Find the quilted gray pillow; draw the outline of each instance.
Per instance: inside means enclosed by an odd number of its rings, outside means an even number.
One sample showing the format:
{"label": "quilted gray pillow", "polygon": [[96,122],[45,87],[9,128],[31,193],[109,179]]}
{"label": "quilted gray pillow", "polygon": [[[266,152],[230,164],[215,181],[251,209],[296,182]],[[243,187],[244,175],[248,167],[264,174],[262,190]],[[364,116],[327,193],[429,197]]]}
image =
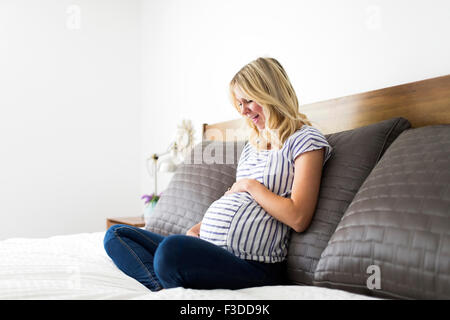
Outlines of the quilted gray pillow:
{"label": "quilted gray pillow", "polygon": [[321,254],[327,245],[330,238],[335,230],[345,211],[353,199],[358,190],[384,152],[399,134],[410,126],[410,122],[403,118],[394,118],[351,130],[325,135],[328,141],[333,148],[333,154],[325,165],[322,175],[319,197],[314,216],[309,227],[305,232],[299,233],[292,231],[287,260],[287,274],[289,281],[298,284],[312,284],[315,270]]}
{"label": "quilted gray pillow", "polygon": [[436,125],[406,130],[393,143],[362,185],[336,229],[321,257],[315,272],[314,284],[382,297],[428,299],[450,299],[450,125]]}
{"label": "quilted gray pillow", "polygon": [[164,235],[177,234],[185,234],[187,230],[202,219],[206,211],[213,202],[221,197],[236,180],[236,172],[238,160],[246,141],[230,142],[223,142],[203,141],[195,146],[190,155],[176,171],[167,188],[163,193],[145,227],[149,231]]}

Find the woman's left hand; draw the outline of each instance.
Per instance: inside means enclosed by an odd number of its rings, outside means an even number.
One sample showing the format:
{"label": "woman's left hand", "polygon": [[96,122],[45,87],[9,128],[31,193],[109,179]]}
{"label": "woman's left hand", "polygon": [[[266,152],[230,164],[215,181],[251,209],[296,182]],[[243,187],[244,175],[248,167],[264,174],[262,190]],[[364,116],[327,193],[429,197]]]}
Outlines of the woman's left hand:
{"label": "woman's left hand", "polygon": [[253,179],[244,178],[237,181],[225,192],[225,195],[237,192],[248,192],[249,188],[251,184],[257,182],[257,180]]}

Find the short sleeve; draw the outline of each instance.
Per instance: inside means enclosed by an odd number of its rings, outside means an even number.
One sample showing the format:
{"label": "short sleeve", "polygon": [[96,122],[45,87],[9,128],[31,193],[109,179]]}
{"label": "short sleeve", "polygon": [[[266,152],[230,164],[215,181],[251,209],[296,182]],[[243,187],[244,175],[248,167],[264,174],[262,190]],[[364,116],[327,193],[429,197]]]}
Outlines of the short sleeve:
{"label": "short sleeve", "polygon": [[290,142],[290,153],[292,162],[295,162],[295,159],[301,154],[309,151],[318,150],[325,147],[324,159],[323,164],[330,158],[332,152],[332,148],[322,133],[317,129],[313,127],[309,126],[305,126],[300,130],[299,130],[294,133]]}
{"label": "short sleeve", "polygon": [[238,165],[238,166],[242,164],[248,158],[250,150],[250,142],[247,142],[243,148],[241,154],[239,158]]}
{"label": "short sleeve", "polygon": [[242,177],[242,172],[241,172],[245,161],[248,159],[250,151],[250,144],[248,141],[245,146],[244,146],[238,161],[236,172],[236,179],[238,179],[241,175]]}

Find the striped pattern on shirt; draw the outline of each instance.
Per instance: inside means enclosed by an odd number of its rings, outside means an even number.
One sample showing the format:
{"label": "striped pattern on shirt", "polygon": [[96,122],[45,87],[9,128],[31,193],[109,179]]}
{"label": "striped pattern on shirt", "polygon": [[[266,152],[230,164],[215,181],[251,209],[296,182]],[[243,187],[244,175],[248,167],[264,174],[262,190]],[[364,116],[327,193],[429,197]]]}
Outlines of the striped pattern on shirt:
{"label": "striped pattern on shirt", "polygon": [[[286,258],[291,228],[274,218],[268,213],[246,192],[239,192],[222,196],[209,207],[202,221],[200,233],[200,237],[225,249],[243,259],[252,260],[269,263],[281,262]],[[287,139],[280,150],[266,150],[258,151],[248,143],[244,147],[239,160],[236,176],[236,181],[245,178],[256,179],[275,194],[285,197],[290,197],[294,176],[294,167],[295,159],[304,152],[325,148],[325,155],[323,165],[331,157],[332,148],[323,135],[316,128],[305,125]]]}

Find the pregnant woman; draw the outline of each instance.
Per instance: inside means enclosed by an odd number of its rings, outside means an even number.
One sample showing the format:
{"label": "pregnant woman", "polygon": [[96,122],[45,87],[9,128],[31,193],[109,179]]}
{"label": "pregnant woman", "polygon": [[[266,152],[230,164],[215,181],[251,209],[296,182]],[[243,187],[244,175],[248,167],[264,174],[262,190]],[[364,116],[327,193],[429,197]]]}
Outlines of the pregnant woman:
{"label": "pregnant woman", "polygon": [[105,250],[118,268],[153,291],[157,291],[166,288],[180,287],[200,289],[237,289],[249,287],[285,284],[285,263],[291,230],[302,232],[307,229],[314,213],[317,202],[323,166],[330,156],[332,149],[325,138],[307,119],[299,110],[297,97],[285,71],[278,61],[272,58],[259,58],[244,66],[230,81],[230,93],[233,105],[244,118],[251,129],[250,137],[240,156],[236,176],[236,181],[222,197],[211,204],[201,221],[183,235],[162,236],[139,228],[125,225],[115,225],[107,231],[104,241]]}

